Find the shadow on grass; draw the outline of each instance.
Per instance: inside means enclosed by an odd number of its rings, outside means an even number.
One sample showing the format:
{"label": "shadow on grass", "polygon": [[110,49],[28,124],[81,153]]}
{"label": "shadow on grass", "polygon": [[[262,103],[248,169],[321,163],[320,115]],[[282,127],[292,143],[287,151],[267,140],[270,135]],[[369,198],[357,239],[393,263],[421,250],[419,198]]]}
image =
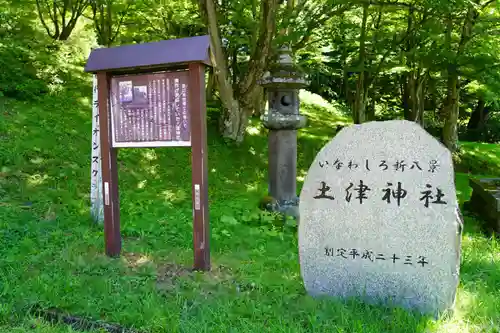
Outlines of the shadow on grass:
{"label": "shadow on grass", "polygon": [[462,142],[462,151],[459,156],[457,168],[460,172],[476,174],[476,175],[489,174],[500,178],[500,145],[496,144],[491,144],[472,142]]}

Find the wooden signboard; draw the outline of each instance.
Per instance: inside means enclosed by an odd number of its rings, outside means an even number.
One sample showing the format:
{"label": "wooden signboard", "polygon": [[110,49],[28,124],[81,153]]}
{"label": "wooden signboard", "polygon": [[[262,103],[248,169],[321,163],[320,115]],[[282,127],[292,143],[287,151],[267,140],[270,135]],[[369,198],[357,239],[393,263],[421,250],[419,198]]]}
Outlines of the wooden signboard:
{"label": "wooden signboard", "polygon": [[129,147],[167,147],[179,146],[192,147],[192,185],[193,217],[194,269],[203,270],[210,270],[209,241],[207,147],[205,81],[205,66],[209,64],[209,36],[204,36],[186,38],[108,48],[96,49],[90,54],[85,71],[97,74],[100,142],[102,157],[102,185],[104,201],[104,227],[106,255],[114,257],[120,255],[121,245],[117,158],[117,149]]}
{"label": "wooden signboard", "polygon": [[112,136],[113,147],[149,147],[172,146],[191,146],[189,107],[187,92],[189,76],[189,70],[147,74],[117,76],[111,79],[111,118],[113,129]]}

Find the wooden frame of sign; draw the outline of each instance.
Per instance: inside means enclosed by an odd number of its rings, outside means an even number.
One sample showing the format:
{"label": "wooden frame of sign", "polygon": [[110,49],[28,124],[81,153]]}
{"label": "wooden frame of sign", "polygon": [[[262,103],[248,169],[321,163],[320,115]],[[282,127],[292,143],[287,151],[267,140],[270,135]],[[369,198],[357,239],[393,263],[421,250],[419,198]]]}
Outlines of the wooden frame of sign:
{"label": "wooden frame of sign", "polygon": [[205,66],[211,66],[209,58],[210,42],[208,35],[149,43],[128,45],[117,47],[92,50],[84,71],[97,74],[98,83],[99,127],[102,158],[102,184],[104,196],[104,229],[106,255],[113,257],[120,256],[121,248],[117,155],[117,149],[129,147],[167,147],[177,146],[192,147],[192,181],[194,270],[210,270],[207,151],[205,80]]}

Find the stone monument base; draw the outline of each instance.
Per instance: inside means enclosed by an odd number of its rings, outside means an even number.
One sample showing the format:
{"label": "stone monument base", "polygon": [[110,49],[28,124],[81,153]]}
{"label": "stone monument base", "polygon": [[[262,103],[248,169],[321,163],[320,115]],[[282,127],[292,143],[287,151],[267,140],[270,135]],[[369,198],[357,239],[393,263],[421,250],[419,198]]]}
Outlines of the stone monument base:
{"label": "stone monument base", "polygon": [[500,232],[500,178],[492,178],[474,179],[470,178],[469,184],[473,190],[470,200],[464,204],[464,208],[469,211],[478,215],[478,216],[486,221],[485,229],[489,231]]}
{"label": "stone monument base", "polygon": [[261,200],[259,207],[262,209],[267,211],[280,213],[287,217],[291,217],[299,221],[299,198],[297,197],[292,200],[276,200],[274,197],[267,196]]}

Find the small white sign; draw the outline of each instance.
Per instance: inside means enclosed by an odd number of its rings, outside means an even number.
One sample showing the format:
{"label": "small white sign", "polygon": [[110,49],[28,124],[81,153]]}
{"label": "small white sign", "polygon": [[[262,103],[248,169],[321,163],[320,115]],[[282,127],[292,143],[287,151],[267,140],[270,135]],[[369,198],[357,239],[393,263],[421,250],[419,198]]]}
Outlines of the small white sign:
{"label": "small white sign", "polygon": [[109,184],[108,182],[104,182],[104,190],[105,204],[106,206],[110,205],[109,194]]}
{"label": "small white sign", "polygon": [[200,198],[200,186],[199,184],[195,184],[194,186],[195,192],[195,210],[199,210],[201,209]]}

